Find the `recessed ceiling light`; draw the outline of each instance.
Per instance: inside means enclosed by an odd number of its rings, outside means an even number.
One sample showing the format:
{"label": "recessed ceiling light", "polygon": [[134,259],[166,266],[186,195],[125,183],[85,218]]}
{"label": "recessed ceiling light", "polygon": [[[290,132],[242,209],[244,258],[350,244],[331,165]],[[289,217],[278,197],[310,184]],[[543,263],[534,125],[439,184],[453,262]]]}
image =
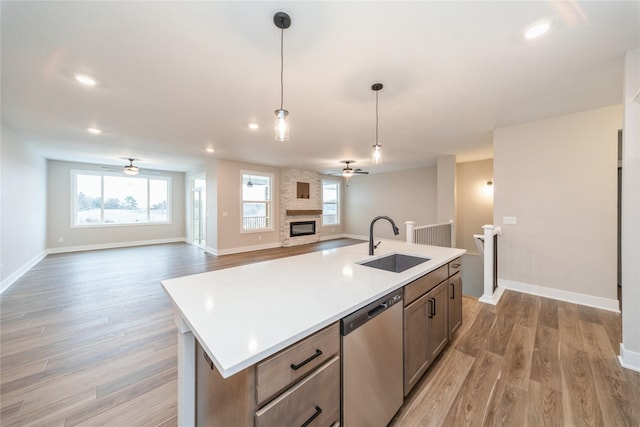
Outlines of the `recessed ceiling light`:
{"label": "recessed ceiling light", "polygon": [[529,40],[534,39],[540,37],[545,34],[550,30],[551,26],[551,21],[547,20],[543,20],[545,21],[540,21],[533,24],[529,26],[524,30],[522,34],[524,38]]}
{"label": "recessed ceiling light", "polygon": [[206,152],[210,153],[214,153],[215,149],[214,151],[214,148],[210,147],[207,147],[206,150]]}
{"label": "recessed ceiling light", "polygon": [[258,123],[252,122],[248,124],[248,127],[253,130],[257,130],[259,127]]}
{"label": "recessed ceiling light", "polygon": [[95,79],[90,76],[83,74],[75,74],[74,76],[76,80],[77,81],[82,84],[88,86],[96,86],[97,82]]}
{"label": "recessed ceiling light", "polygon": [[90,127],[86,129],[88,130],[87,131],[92,134],[97,135],[102,133],[102,130],[98,128],[94,127]]}

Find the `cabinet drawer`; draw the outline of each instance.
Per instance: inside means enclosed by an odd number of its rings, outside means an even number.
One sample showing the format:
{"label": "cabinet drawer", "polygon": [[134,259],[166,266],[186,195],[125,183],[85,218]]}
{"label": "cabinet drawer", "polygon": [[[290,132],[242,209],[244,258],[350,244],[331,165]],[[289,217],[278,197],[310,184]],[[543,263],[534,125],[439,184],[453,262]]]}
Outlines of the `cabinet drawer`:
{"label": "cabinet drawer", "polygon": [[309,427],[315,427],[330,426],[339,421],[340,389],[340,382],[339,357],[335,356],[332,360],[319,368],[306,378],[260,410],[255,413],[255,427],[263,427],[300,426],[308,422]]}
{"label": "cabinet drawer", "polygon": [[455,259],[448,264],[449,266],[449,270],[448,275],[449,277],[461,271],[462,263],[460,256],[459,258]]}
{"label": "cabinet drawer", "polygon": [[339,324],[336,323],[324,329],[257,364],[256,371],[256,400],[259,407],[270,399],[293,383],[299,380],[330,359],[339,352]]}
{"label": "cabinet drawer", "polygon": [[419,278],[405,286],[404,295],[404,305],[406,306],[433,288],[444,280],[448,279],[448,265],[443,265],[437,269]]}

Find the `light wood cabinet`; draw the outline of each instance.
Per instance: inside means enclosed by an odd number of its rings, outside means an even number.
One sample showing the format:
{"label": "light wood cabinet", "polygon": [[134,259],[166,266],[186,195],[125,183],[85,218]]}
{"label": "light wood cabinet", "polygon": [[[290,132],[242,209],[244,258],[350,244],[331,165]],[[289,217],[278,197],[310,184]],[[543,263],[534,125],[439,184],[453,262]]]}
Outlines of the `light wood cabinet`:
{"label": "light wood cabinet", "polygon": [[404,309],[404,396],[408,394],[428,368],[429,362],[427,337],[428,339],[428,323],[427,310],[428,304],[427,295],[424,295]]}
{"label": "light wood cabinet", "polygon": [[449,339],[451,339],[452,335],[459,329],[462,324],[462,276],[461,272],[457,272],[453,276],[449,278],[449,290]]}
{"label": "light wood cabinet", "polygon": [[258,411],[255,416],[255,427],[308,426],[329,426],[339,420],[340,414],[340,367],[339,358],[336,356],[327,363],[318,368],[310,375],[300,382],[283,393],[273,401]]}
{"label": "light wood cabinet", "polygon": [[404,331],[404,391],[405,397],[420,379],[435,359],[446,346],[454,332],[460,327],[462,320],[462,298],[461,259],[458,258],[415,280],[405,287]]}
{"label": "light wood cabinet", "polygon": [[405,397],[420,379],[429,366],[444,348],[448,342],[449,333],[447,320],[448,302],[447,281],[446,279],[404,309],[404,391]]}
{"label": "light wood cabinet", "polygon": [[427,343],[429,364],[437,357],[444,348],[448,342],[449,338],[448,315],[448,290],[447,288],[448,282],[444,281],[428,293],[426,294],[427,300],[427,310],[428,328],[427,332],[428,338],[428,345]]}
{"label": "light wood cabinet", "polygon": [[256,365],[257,378],[256,383],[256,402],[261,406],[283,390],[307,375],[330,359],[339,352],[339,325],[337,323],[329,327],[264,360]]}
{"label": "light wood cabinet", "polygon": [[233,427],[300,425],[311,419],[308,425],[331,426],[340,421],[340,393],[339,324],[335,323],[266,359],[226,379],[221,376],[200,345],[196,341],[196,425],[211,427]]}

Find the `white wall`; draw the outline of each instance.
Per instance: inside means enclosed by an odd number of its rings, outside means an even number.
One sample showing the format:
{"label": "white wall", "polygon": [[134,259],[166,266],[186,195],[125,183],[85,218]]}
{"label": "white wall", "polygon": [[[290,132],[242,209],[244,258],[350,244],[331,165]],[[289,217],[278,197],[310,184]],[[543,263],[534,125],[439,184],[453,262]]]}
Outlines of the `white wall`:
{"label": "white wall", "polygon": [[640,47],[626,53],[625,61],[623,155],[622,166],[622,310],[622,342],[620,350],[621,360],[624,366],[640,371],[640,217]]}
{"label": "white wall", "polygon": [[[268,166],[218,159],[214,168],[216,173],[215,181],[216,189],[209,192],[210,182],[214,180],[208,167],[207,172],[207,190],[208,196],[216,192],[217,241],[215,254],[226,254],[280,246],[279,213],[279,169]],[[272,217],[275,221],[273,231],[245,233],[241,232],[241,170],[269,173],[274,175],[272,206]],[[209,241],[207,245],[210,251],[214,248]]]}
{"label": "white wall", "polygon": [[[60,252],[89,249],[125,246],[131,244],[157,243],[175,241],[182,241],[186,238],[185,229],[185,174],[178,172],[163,172],[163,176],[171,176],[171,197],[172,203],[171,224],[113,226],[115,227],[71,228],[71,169],[104,171],[99,165],[49,160],[47,178],[48,189],[47,218],[47,248],[52,252]],[[57,241],[61,236],[65,240],[62,242]]]}
{"label": "white wall", "polygon": [[[501,226],[503,233],[499,245],[499,278],[507,287],[524,288],[570,299],[575,298],[581,303],[615,310],[617,306],[616,276],[617,272],[616,248],[617,200],[617,132],[622,126],[622,107],[618,105],[500,129],[494,131],[494,224]],[[503,216],[517,217],[517,225],[503,225]]]}
{"label": "white wall", "polygon": [[[360,176],[350,178],[348,187],[345,187],[345,196],[344,200],[345,234],[364,237],[368,238],[370,222],[375,217],[379,215],[387,215],[395,221],[400,230],[400,235],[395,238],[405,240],[406,236],[405,221],[411,220],[420,225],[432,224],[436,222],[437,216],[437,167],[424,168]],[[375,226],[374,237],[394,238],[391,227],[386,221],[379,221]]]}
{"label": "white wall", "polygon": [[488,159],[472,162],[458,163],[456,167],[456,183],[457,205],[456,213],[457,247],[465,249],[472,254],[480,254],[473,238],[473,234],[483,234],[482,225],[493,223],[493,188],[487,189],[486,182],[493,179],[493,159]]}
{"label": "white wall", "polygon": [[[453,155],[440,156],[437,160],[437,223],[445,223],[456,219],[456,157]],[[457,225],[454,223],[452,246],[457,248]]]}
{"label": "white wall", "polygon": [[47,164],[45,159],[2,124],[0,140],[1,163],[0,232],[0,278],[1,282],[0,291],[5,289],[46,255],[46,244]]}

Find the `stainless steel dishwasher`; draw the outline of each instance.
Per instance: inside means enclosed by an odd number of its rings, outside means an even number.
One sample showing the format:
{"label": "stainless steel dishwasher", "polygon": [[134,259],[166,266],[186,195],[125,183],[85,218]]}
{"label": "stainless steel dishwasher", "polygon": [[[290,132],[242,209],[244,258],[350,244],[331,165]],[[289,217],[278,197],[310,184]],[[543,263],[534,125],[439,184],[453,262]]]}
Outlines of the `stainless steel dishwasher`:
{"label": "stainless steel dishwasher", "polygon": [[369,427],[386,426],[403,403],[403,312],[402,308],[403,292],[402,288],[341,319],[342,383],[341,427],[354,427],[365,426]]}

